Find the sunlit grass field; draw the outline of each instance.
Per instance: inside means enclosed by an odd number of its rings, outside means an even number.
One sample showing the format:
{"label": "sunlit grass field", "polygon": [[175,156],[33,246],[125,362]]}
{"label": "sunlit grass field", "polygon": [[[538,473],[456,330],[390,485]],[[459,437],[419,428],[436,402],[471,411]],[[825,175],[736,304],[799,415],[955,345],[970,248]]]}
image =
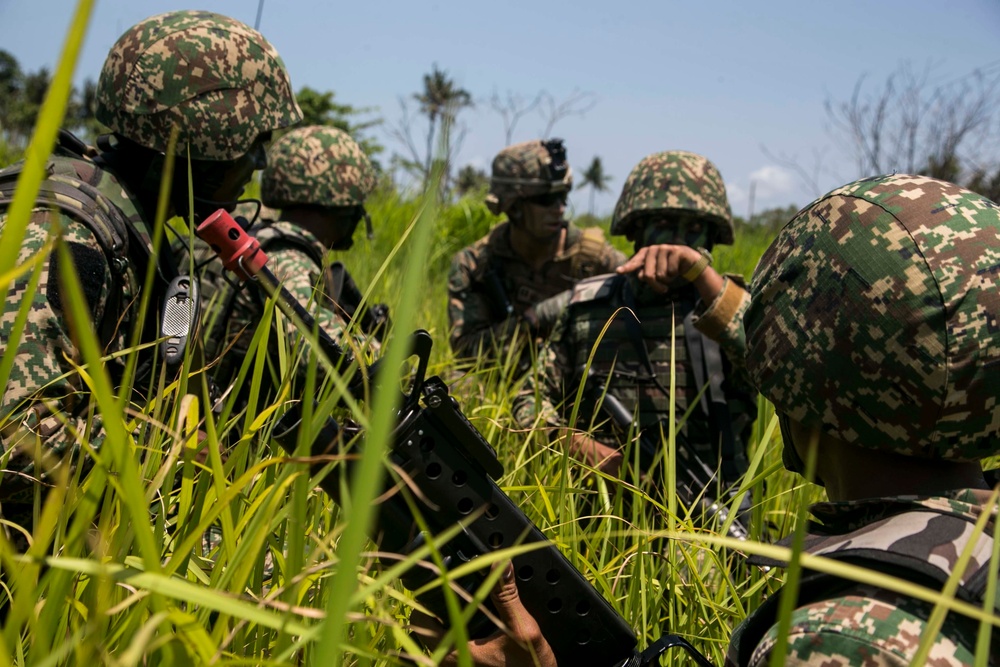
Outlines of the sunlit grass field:
{"label": "sunlit grass field", "polygon": [[[398,583],[401,571],[413,564],[376,559],[365,535],[375,497],[381,493],[382,455],[391,444],[393,393],[389,390],[354,408],[337,406],[341,393],[308,353],[302,361],[311,370],[293,383],[295,359],[310,347],[281,338],[277,371],[285,378],[276,395],[241,411],[230,397],[216,414],[210,411],[203,363],[189,353],[179,375],[159,374],[140,390],[150,399],[137,402],[131,386],[113,387],[96,337],[78,303],[73,332],[85,354],[82,373],[99,408],[106,435],[97,449],[81,434],[81,447],[92,454],[94,467],[60,471],[52,491],[35,499],[35,528],[26,554],[0,538],[0,597],[4,602],[0,665],[398,665],[407,657],[419,664],[436,664],[446,647],[431,656],[419,649],[406,628],[415,597]],[[669,632],[685,637],[720,666],[732,630],[787,574],[744,565],[746,553],[777,553],[765,544],[803,527],[806,504],[823,498],[822,491],[783,471],[774,411],[762,400],[750,450],[751,470],[740,489],[752,498],[751,540],[739,544],[689,519],[687,509],[662,495],[674,471],[658,469],[649,484],[612,480],[569,459],[539,431],[519,431],[512,426],[511,403],[521,381],[504,362],[473,366],[455,393],[462,410],[495,448],[505,471],[499,484],[638,633],[640,647]],[[359,231],[354,250],[338,254],[372,302],[389,303],[395,328],[382,353],[386,368],[402,368],[405,335],[417,327],[429,330],[435,341],[430,371],[452,379],[456,365],[447,345],[446,289],[449,260],[454,252],[483,235],[496,221],[475,196],[446,204],[382,189],[368,202],[376,237],[369,243]],[[271,440],[277,419],[302,391],[313,398],[318,413],[354,418],[369,433],[340,507],[316,488],[307,460],[285,456]],[[0,240],[0,287],[39,270],[40,263],[18,263],[16,248],[62,114],[75,55],[90,7],[82,2],[29,154],[29,162]],[[715,249],[716,267],[748,277],[770,239],[767,230],[741,226],[734,247]],[[259,327],[252,352],[242,360],[240,383],[255,398],[266,373],[273,305]],[[666,657],[663,664],[688,664],[680,653]],[[340,475],[344,464],[334,461],[323,474]],[[303,431],[302,444],[316,432],[317,418]],[[18,341],[4,341],[4,361]]]}

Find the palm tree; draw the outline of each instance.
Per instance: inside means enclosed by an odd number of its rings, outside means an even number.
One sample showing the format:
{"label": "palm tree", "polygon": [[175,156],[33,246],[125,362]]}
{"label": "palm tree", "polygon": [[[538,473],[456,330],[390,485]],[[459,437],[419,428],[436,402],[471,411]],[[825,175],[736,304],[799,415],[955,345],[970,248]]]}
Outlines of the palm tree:
{"label": "palm tree", "polygon": [[[434,63],[432,73],[423,75],[423,91],[412,96],[420,105],[421,111],[429,118],[429,128],[427,136],[426,174],[429,179],[434,163],[434,139],[439,119],[442,125],[450,125],[460,110],[473,105],[471,94],[466,90],[457,86],[449,76]],[[445,164],[445,181],[448,176],[447,172],[449,165]]]}
{"label": "palm tree", "polygon": [[613,177],[605,173],[600,156],[595,156],[592,160],[591,164],[582,172],[582,178],[579,188],[590,186],[590,215],[594,216],[594,200],[596,192],[605,192],[609,190],[608,185]]}

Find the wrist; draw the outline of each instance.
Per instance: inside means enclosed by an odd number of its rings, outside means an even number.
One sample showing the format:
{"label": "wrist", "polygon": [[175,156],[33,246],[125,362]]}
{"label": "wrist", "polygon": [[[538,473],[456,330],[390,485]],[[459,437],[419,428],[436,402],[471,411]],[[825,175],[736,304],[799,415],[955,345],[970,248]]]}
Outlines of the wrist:
{"label": "wrist", "polygon": [[706,248],[698,248],[696,249],[700,256],[698,260],[687,269],[681,276],[687,282],[692,283],[696,281],[704,272],[708,267],[712,265],[713,259],[711,254]]}

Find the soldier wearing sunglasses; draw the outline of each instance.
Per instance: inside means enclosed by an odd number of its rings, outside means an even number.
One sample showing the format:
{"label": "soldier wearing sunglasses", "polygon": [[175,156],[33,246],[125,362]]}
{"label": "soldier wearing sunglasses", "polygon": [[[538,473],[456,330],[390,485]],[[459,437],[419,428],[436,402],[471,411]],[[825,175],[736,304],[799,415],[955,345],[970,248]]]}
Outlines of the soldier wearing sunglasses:
{"label": "soldier wearing sunglasses", "polygon": [[566,151],[561,139],[525,142],[504,148],[493,161],[487,205],[494,214],[508,217],[483,238],[453,256],[449,280],[450,345],[458,357],[515,358],[523,371],[530,364],[531,346],[545,338],[568,299],[570,289],[581,279],[610,272],[625,261],[625,256],[607,242],[600,228],[581,229],[565,220],[567,196],[572,184],[572,172],[566,160]]}

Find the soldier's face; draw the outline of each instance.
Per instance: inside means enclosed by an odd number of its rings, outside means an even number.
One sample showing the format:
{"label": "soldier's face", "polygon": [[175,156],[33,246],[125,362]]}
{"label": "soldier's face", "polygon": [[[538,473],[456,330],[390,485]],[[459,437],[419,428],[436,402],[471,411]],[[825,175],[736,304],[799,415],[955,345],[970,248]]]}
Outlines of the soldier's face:
{"label": "soldier's face", "polygon": [[651,217],[638,232],[635,239],[637,248],[660,244],[683,245],[696,248],[700,247],[711,248],[709,237],[710,226],[702,220],[689,216],[666,216],[662,217]]}
{"label": "soldier's face", "polygon": [[[192,163],[193,186],[196,212],[202,214],[209,214],[221,206],[225,206],[228,210],[232,211],[255,170],[262,169],[266,166],[265,138],[261,137],[255,142],[248,153],[234,160],[221,162],[199,161]],[[184,178],[186,179],[186,164],[180,167],[185,170]]]}
{"label": "soldier's face", "polygon": [[364,209],[358,206],[332,208],[329,214],[329,229],[328,236],[322,241],[330,248],[334,250],[349,250],[353,245],[353,238],[359,223],[364,214]]}
{"label": "soldier's face", "polygon": [[558,235],[565,226],[566,193],[552,193],[552,194],[523,199],[521,207],[522,213],[520,224],[525,231],[534,238],[545,241],[549,241]]}

